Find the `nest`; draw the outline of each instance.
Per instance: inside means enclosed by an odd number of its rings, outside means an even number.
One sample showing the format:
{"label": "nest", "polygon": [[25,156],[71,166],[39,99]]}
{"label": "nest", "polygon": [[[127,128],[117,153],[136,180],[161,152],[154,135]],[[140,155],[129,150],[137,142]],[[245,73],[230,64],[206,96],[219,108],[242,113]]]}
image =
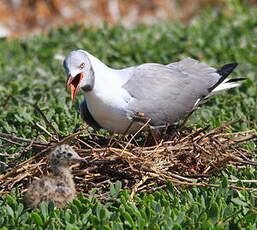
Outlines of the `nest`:
{"label": "nest", "polygon": [[[65,143],[69,143],[80,155],[88,160],[88,164],[73,166],[73,171],[76,184],[78,190],[86,193],[93,188],[97,188],[98,194],[103,195],[109,188],[110,182],[121,181],[123,188],[132,190],[132,195],[139,191],[145,190],[152,191],[161,186],[165,186],[167,181],[177,185],[209,186],[216,187],[220,185],[214,184],[210,184],[209,180],[212,175],[220,171],[229,165],[240,166],[256,166],[257,162],[253,160],[253,154],[256,150],[248,151],[244,145],[245,142],[252,141],[257,139],[257,134],[255,129],[242,132],[231,132],[230,126],[238,122],[246,122],[241,120],[227,123],[217,128],[210,130],[209,127],[196,129],[188,128],[177,130],[176,135],[170,140],[161,140],[158,144],[150,146],[144,146],[144,138],[137,135],[131,136],[107,136],[81,131],[62,138],[57,132],[50,133],[43,127],[39,125],[37,126],[49,136],[48,143],[18,137],[10,134],[1,133],[0,138],[11,145],[15,145],[22,150],[14,154],[3,154],[0,156],[11,158],[6,165],[6,169],[0,176],[0,194],[9,193],[14,187],[19,187],[23,193],[34,177],[39,177],[43,174],[47,174],[47,155],[49,151],[56,146]],[[20,157],[31,152],[35,154],[31,157],[23,162],[16,160]],[[234,181],[230,181],[230,187],[237,189],[252,189],[233,185]]]}

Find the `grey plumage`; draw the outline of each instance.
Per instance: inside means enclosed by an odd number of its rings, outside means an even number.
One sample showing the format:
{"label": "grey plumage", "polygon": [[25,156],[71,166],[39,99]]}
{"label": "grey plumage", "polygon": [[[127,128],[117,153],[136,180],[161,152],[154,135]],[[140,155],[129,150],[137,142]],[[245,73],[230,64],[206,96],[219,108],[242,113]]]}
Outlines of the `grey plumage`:
{"label": "grey plumage", "polygon": [[[243,78],[233,79],[227,79],[227,77],[233,70],[236,67],[237,63],[228,64],[217,70],[204,63],[188,58],[166,65],[154,63],[149,63],[118,70],[110,68],[95,57],[86,51],[81,50],[73,51],[66,57],[65,66],[68,76],[68,86],[71,87],[73,100],[76,94],[78,88],[84,90],[85,99],[80,105],[80,111],[83,119],[96,128],[102,127],[110,131],[124,133],[127,129],[136,114],[142,114],[147,118],[151,118],[150,125],[154,128],[159,128],[167,125],[171,125],[189,114],[206,101],[211,96],[239,85],[238,83]],[[131,133],[136,132],[142,124],[138,121],[133,124],[129,131]],[[85,63],[86,68],[78,68]],[[84,89],[88,84],[92,87]]]}
{"label": "grey plumage", "polygon": [[150,117],[152,126],[158,126],[166,124],[172,124],[190,113],[198,99],[203,99],[210,93],[208,89],[217,83],[221,77],[214,68],[190,58],[167,65],[157,64],[145,64],[135,67],[131,77],[123,87],[136,99],[129,103],[128,109],[134,113],[138,111],[144,113],[146,117]]}

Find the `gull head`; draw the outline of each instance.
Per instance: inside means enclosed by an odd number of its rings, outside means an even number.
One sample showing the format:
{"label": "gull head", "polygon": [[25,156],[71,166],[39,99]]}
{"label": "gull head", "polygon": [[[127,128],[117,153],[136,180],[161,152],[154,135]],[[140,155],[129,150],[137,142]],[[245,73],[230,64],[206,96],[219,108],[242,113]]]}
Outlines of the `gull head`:
{"label": "gull head", "polygon": [[49,162],[52,168],[59,167],[68,167],[69,163],[72,162],[86,162],[86,160],[78,155],[70,145],[64,144],[59,146],[58,146],[53,149],[49,156]]}
{"label": "gull head", "polygon": [[63,63],[63,65],[65,69],[67,74],[66,89],[69,87],[71,88],[71,93],[72,101],[74,102],[77,93],[79,89],[81,89],[86,92],[88,92],[92,90],[93,89],[95,80],[94,73],[90,60],[87,54],[81,50],[77,50],[69,53],[67,57],[65,59]]}

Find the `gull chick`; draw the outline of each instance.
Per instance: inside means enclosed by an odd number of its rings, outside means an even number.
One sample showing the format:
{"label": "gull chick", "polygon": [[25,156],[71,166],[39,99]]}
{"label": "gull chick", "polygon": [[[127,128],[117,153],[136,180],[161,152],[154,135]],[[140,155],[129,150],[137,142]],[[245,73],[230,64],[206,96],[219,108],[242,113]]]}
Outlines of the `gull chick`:
{"label": "gull chick", "polygon": [[45,176],[38,180],[34,180],[30,186],[29,186],[24,198],[27,206],[31,208],[38,208],[41,202],[47,202],[54,201],[57,208],[62,207],[70,201],[72,201],[76,196],[76,192],[73,177],[69,168],[69,162],[86,162],[86,160],[82,158],[75,152],[71,146],[65,144],[56,147],[52,151],[49,156],[49,164],[52,172],[49,176]]}

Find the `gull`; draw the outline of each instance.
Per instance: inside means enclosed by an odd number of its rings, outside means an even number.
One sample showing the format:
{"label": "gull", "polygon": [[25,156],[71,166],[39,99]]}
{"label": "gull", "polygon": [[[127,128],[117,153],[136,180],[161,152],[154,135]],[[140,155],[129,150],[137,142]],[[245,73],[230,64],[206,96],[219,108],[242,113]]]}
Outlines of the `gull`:
{"label": "gull", "polygon": [[169,126],[191,114],[197,107],[205,102],[211,96],[231,88],[237,87],[243,78],[229,79],[227,78],[237,65],[237,63],[226,64],[218,70],[204,63],[191,58],[186,58],[180,61],[165,65],[156,63],[147,63],[122,69],[114,69],[107,66],[97,58],[85,50],[76,50],[70,52],[64,60],[63,65],[67,73],[67,77],[66,88],[71,87],[71,94],[73,102],[79,89],[83,91],[85,98],[79,106],[81,117],[91,126],[97,128],[103,128],[109,131],[119,133],[135,133],[145,123],[140,119],[134,119],[139,115],[149,119],[149,124],[152,130],[160,130],[161,128]]}
{"label": "gull", "polygon": [[66,204],[71,201],[76,197],[76,193],[75,186],[72,175],[69,168],[69,162],[88,162],[82,158],[75,152],[71,146],[64,144],[59,146],[58,146],[50,153],[49,158],[49,162],[52,172],[49,176],[45,176],[38,180],[34,180],[30,186],[29,186],[24,198],[26,206],[32,208],[38,208],[42,202],[47,202],[54,201],[57,208],[63,207]]}

